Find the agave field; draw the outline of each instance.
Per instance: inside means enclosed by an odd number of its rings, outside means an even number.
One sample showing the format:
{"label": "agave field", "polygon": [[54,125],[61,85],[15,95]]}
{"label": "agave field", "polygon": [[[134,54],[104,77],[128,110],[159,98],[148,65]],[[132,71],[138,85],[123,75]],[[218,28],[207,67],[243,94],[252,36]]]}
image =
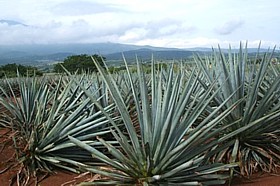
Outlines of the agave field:
{"label": "agave field", "polygon": [[89,172],[101,175],[101,179],[82,184],[131,185],[221,185],[230,182],[236,175],[248,177],[257,172],[276,173],[280,165],[280,70],[277,64],[271,64],[274,54],[273,50],[263,54],[256,53],[254,58],[248,56],[247,47],[240,46],[239,52],[232,52],[230,48],[226,54],[217,48],[210,56],[194,56],[194,64],[175,63],[163,66],[152,58],[149,71],[136,57],[136,71],[128,66],[124,56],[123,60],[127,70],[112,73],[93,59],[93,65],[97,66],[99,72],[91,74],[70,74],[65,68],[65,74],[60,76],[7,79],[2,81],[0,102],[5,111],[1,113],[0,127],[10,129],[18,161],[21,166],[17,176],[17,183],[28,184],[30,177],[37,177],[42,172],[52,172],[57,167],[77,173]]}

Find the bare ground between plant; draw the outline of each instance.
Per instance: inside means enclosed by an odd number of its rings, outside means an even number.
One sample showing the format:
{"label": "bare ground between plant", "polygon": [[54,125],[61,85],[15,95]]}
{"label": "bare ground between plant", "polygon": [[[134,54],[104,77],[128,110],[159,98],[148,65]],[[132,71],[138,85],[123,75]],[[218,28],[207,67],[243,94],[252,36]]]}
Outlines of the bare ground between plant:
{"label": "bare ground between plant", "polygon": [[[15,151],[11,137],[12,134],[9,129],[0,128],[0,185],[2,186],[17,185],[16,178],[17,174],[21,168],[16,159]],[[55,169],[53,174],[49,175],[45,175],[43,174],[39,177],[37,181],[39,181],[38,185],[43,186],[71,186],[76,185],[82,182],[96,180],[100,178],[100,175],[93,174],[89,173],[77,174],[59,169]],[[280,186],[280,175],[274,174],[269,174],[257,173],[252,176],[251,179],[243,178],[237,178],[239,177],[234,178],[232,185],[235,186]],[[36,180],[30,177],[30,185],[35,185]],[[280,174],[280,168],[278,172]]]}

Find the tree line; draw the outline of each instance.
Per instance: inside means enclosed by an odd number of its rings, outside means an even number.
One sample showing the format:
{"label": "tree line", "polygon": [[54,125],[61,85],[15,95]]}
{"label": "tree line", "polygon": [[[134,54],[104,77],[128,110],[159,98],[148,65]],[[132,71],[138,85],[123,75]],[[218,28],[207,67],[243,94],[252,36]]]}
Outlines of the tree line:
{"label": "tree line", "polygon": [[[61,73],[65,72],[65,69],[70,72],[72,73],[93,72],[97,71],[97,69],[92,60],[92,58],[93,58],[102,65],[106,58],[100,55],[95,54],[93,55],[82,54],[78,55],[74,55],[66,57],[61,63],[54,64],[53,68],[53,72],[57,73]],[[42,76],[43,72],[36,67],[32,66],[27,66],[19,64],[14,63],[12,64],[8,64],[1,66],[0,67],[0,78],[9,77],[7,78],[16,77],[19,75],[24,76]]]}
{"label": "tree line", "polygon": [[98,71],[97,70],[97,69],[93,62],[92,58],[98,62],[102,65],[103,65],[103,61],[107,60],[106,59],[105,57],[95,54],[91,56],[86,54],[82,54],[80,55],[76,55],[68,56],[68,57],[64,59],[63,63],[58,63],[54,65],[54,72],[58,73],[65,72],[65,69],[70,72],[73,73],[92,72]]}
{"label": "tree line", "polygon": [[0,78],[9,77],[7,78],[16,77],[18,76],[18,74],[22,76],[34,76],[34,75],[38,76],[42,76],[43,74],[42,72],[35,67],[31,66],[27,66],[19,64],[18,64],[12,63],[14,64],[8,64],[1,66],[0,67]]}

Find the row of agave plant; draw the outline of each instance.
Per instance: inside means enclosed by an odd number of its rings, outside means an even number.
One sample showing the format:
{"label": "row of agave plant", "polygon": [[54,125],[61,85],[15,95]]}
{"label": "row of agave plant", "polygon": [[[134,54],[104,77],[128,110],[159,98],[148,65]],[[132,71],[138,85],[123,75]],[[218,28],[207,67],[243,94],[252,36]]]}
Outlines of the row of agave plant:
{"label": "row of agave plant", "polygon": [[[6,83],[10,88],[1,88],[0,102],[9,112],[1,115],[1,125],[14,131],[13,136],[18,158],[23,167],[19,174],[22,183],[27,183],[31,173],[35,176],[37,171],[44,171],[51,172],[55,166],[75,172],[87,171],[102,175],[103,179],[86,184],[114,184],[129,185],[133,184],[152,185],[214,185],[223,184],[237,174],[249,176],[256,171],[275,172],[280,164],[280,93],[280,82],[278,66],[270,63],[273,53],[269,52],[261,56],[257,53],[254,61],[247,58],[247,47],[240,46],[240,50],[237,54],[230,51],[225,55],[221,50],[213,51],[213,55],[204,57],[198,55],[194,57],[195,65],[179,64],[172,64],[167,68],[162,68],[152,58],[150,74],[143,70],[141,62],[136,58],[137,66],[137,72],[131,72],[125,59],[126,71],[112,74],[93,59],[93,63],[97,66],[99,72],[95,74],[70,74],[65,70],[68,75],[55,78],[18,78],[18,95],[10,83]],[[258,64],[260,56],[263,60]]]}

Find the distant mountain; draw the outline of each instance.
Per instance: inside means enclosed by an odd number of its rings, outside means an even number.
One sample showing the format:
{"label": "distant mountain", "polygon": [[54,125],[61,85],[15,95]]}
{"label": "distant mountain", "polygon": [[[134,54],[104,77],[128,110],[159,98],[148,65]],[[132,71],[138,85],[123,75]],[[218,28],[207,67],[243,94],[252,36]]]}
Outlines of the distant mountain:
{"label": "distant mountain", "polygon": [[193,53],[193,51],[177,49],[177,50],[172,49],[158,50],[154,50],[145,48],[141,48],[141,49],[115,53],[105,55],[106,59],[109,60],[118,60],[122,59],[122,54],[124,55],[126,59],[135,59],[136,57],[136,55],[139,59],[148,60],[146,59],[150,60],[153,55],[155,59],[165,60],[169,60],[178,59],[178,60],[187,58],[192,57]]}
{"label": "distant mountain", "polygon": [[[122,60],[122,54],[124,54],[127,59],[135,59],[136,54],[140,59],[151,59],[152,54],[156,59],[162,60],[167,59],[183,59],[191,57],[195,53],[207,54],[212,52],[212,48],[190,48],[186,49],[170,48],[147,46],[149,45],[142,46],[126,44],[112,43],[109,42],[107,43],[76,44],[53,44],[13,45],[0,45],[0,65],[10,63],[29,64],[34,64],[47,63],[49,64],[53,62],[62,61],[68,56],[72,55],[85,54],[91,55],[93,54],[97,54],[105,56],[109,60]],[[257,51],[257,49],[248,49],[248,51],[253,53]],[[15,22],[11,21],[10,24],[22,24]],[[265,49],[261,49],[260,52],[264,52],[268,50]],[[233,49],[234,52],[238,52],[238,49]],[[7,22],[7,20],[1,20],[0,22]],[[222,49],[224,52],[229,51],[226,49]]]}
{"label": "distant mountain", "polygon": [[32,55],[47,55],[55,53],[64,53],[62,52],[77,54],[102,54],[102,55],[120,52],[123,52],[132,50],[136,50],[144,48],[152,50],[178,50],[180,49],[172,48],[157,47],[147,46],[142,46],[126,44],[113,43],[107,42],[109,43],[103,43],[81,44],[47,44],[19,45],[0,45],[0,55],[6,52],[13,50],[19,51],[26,52]]}
{"label": "distant mountain", "polygon": [[[148,46],[142,46],[125,44],[113,43],[107,42],[109,43],[78,44],[49,44],[19,45],[0,45],[0,64],[15,63],[33,63],[45,61],[55,61],[62,60],[70,55],[87,54],[91,55],[94,54],[99,54],[114,60],[122,59],[120,55],[124,52],[128,52],[128,55],[136,55],[132,53],[138,53],[142,55],[144,52],[146,57],[150,51],[181,51],[180,49],[172,48],[168,48]],[[149,55],[150,57],[152,52]]]}
{"label": "distant mountain", "polygon": [[14,58],[18,58],[23,57],[30,56],[30,54],[26,52],[22,51],[14,50],[10,50],[12,51],[8,51],[6,52],[1,54],[0,57],[5,58],[9,58],[13,59]]}
{"label": "distant mountain", "polygon": [[[28,65],[35,65],[33,66],[41,65],[45,63],[49,64],[50,63],[59,62],[57,61],[62,61],[67,57],[72,55],[76,55],[73,53],[57,53],[46,55],[28,55],[25,53],[17,53],[13,52],[11,53],[5,53],[5,55],[0,55],[0,65],[2,65],[10,63],[14,63]],[[13,54],[13,56],[9,56],[9,54]]]}
{"label": "distant mountain", "polygon": [[[199,47],[195,47],[193,48],[188,48],[186,49],[192,51],[205,52],[212,52],[213,50],[213,48]],[[259,52],[268,52],[268,49],[260,48],[261,49],[255,48],[247,48],[247,52],[250,53],[254,53],[258,52],[259,49]],[[239,52],[239,47],[238,49],[234,48],[232,48],[231,51],[234,52]],[[230,51],[228,50],[230,49],[221,48],[221,51],[226,52]],[[214,50],[218,50],[217,46],[215,49],[214,47]]]}
{"label": "distant mountain", "polygon": [[17,21],[11,20],[2,20],[4,19],[0,20],[0,24],[4,24],[5,23],[9,25],[10,26],[20,25],[25,26],[29,26],[27,25]]}

